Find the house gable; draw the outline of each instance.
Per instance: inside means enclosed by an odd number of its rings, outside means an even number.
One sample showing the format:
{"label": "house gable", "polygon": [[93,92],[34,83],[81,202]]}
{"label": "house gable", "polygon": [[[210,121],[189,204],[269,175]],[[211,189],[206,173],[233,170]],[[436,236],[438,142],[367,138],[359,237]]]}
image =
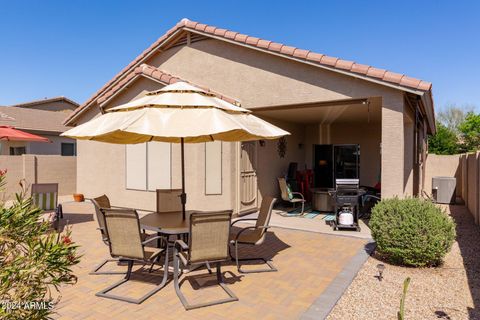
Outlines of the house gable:
{"label": "house gable", "polygon": [[[304,64],[303,70],[318,68],[330,74],[332,78],[339,79],[333,74],[364,80],[359,82],[370,82],[388,88],[393,88],[397,90],[410,92],[421,96],[426,109],[431,127],[434,131],[433,114],[433,103],[431,97],[431,84],[420,80],[368,66],[323,55],[244,35],[227,30],[201,24],[184,19],[147,49],[114,78],[101,89],[90,99],[76,110],[73,115],[66,119],[66,123],[71,123],[86,109],[94,105],[102,95],[120,82],[124,81],[125,75],[142,63],[150,63],[166,72],[176,73],[166,67],[168,61],[160,62],[163,58],[158,57],[171,55],[172,52],[176,54],[184,54],[185,48],[193,48],[204,52],[211,51],[216,47],[220,47],[219,41],[230,47],[237,47],[228,51],[236,50],[244,52],[245,49],[264,53],[263,61],[281,59]],[[220,88],[209,86],[232,96],[238,96],[237,91],[226,91]],[[204,75],[193,79],[185,79],[194,82],[200,82],[208,77]],[[253,106],[255,102],[241,99],[245,107]],[[210,49],[206,48],[200,48],[202,43],[216,44]],[[250,67],[254,63],[258,64],[259,60],[250,60]],[[239,78],[238,81],[250,81],[250,79]],[[275,97],[276,93],[269,90],[270,95]],[[308,89],[304,93],[308,96]],[[323,96],[328,99],[328,94]],[[184,74],[178,74],[181,78]],[[206,70],[204,67],[199,70]],[[348,97],[352,95],[344,94]],[[310,84],[307,80],[305,83]]]}
{"label": "house gable", "polygon": [[28,102],[14,105],[10,106],[13,107],[33,109],[48,111],[59,111],[70,112],[74,110],[79,107],[79,104],[72,100],[65,97],[55,97],[53,98],[47,98]]}

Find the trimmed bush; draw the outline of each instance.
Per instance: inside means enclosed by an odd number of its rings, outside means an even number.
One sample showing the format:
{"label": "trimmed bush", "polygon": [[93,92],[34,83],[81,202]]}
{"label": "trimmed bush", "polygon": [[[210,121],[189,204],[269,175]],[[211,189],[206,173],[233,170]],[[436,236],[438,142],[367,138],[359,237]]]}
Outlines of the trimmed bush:
{"label": "trimmed bush", "polygon": [[416,198],[399,199],[394,198],[381,201],[373,208],[370,223],[372,235],[377,245],[377,251],[388,261],[395,264],[418,267],[439,265],[451,247],[455,238],[455,224],[449,216],[432,202]]}

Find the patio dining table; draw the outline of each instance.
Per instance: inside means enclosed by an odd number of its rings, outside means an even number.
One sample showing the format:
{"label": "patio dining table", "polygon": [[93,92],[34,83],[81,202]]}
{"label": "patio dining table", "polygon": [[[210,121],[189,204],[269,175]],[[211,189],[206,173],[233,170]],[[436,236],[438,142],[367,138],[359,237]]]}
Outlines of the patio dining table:
{"label": "patio dining table", "polygon": [[[162,212],[163,213],[154,212],[146,215],[140,218],[140,225],[142,229],[156,232],[159,235],[174,236],[181,237],[189,234],[190,222],[190,215],[194,212],[200,212],[193,210],[187,210],[185,213],[185,218],[184,220],[182,211]],[[166,260],[165,265],[169,265],[169,255],[164,256]],[[196,269],[200,266],[195,266],[193,269],[185,270],[185,274]],[[168,268],[164,269],[165,276],[168,276]],[[167,242],[167,246],[171,245]]]}
{"label": "patio dining table", "polygon": [[142,229],[148,230],[167,235],[184,235],[189,233],[190,214],[195,211],[187,210],[185,215],[185,219],[183,219],[182,211],[177,211],[157,213],[158,212],[151,213],[146,215],[140,219],[140,224]]}

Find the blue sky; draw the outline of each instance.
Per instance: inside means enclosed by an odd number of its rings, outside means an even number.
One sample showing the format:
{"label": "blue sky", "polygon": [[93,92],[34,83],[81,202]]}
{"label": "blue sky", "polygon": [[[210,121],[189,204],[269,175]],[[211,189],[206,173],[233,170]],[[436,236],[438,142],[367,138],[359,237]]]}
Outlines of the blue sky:
{"label": "blue sky", "polygon": [[47,97],[63,95],[82,103],[135,57],[183,17],[247,34],[405,74],[432,82],[436,109],[443,109],[447,104],[475,105],[480,111],[480,1],[242,1],[79,1],[22,1],[0,0],[0,105],[7,105]]}

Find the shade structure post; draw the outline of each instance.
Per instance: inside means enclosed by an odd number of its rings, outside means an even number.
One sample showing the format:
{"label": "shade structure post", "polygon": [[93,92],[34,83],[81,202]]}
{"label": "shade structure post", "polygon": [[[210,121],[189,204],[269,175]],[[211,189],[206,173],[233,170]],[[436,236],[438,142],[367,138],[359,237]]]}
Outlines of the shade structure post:
{"label": "shade structure post", "polygon": [[184,221],[186,217],[185,215],[186,207],[186,203],[187,197],[185,191],[185,167],[184,148],[184,139],[182,136],[181,141],[181,168],[182,188],[182,192],[180,196],[181,200],[182,208],[182,213],[183,219]]}

